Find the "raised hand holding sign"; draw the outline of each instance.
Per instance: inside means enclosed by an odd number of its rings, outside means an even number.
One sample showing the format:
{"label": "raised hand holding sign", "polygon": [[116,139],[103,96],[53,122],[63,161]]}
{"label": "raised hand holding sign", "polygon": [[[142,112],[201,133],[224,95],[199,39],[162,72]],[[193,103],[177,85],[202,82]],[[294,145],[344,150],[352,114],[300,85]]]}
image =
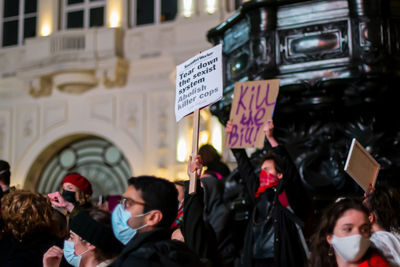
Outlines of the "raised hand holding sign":
{"label": "raised hand holding sign", "polygon": [[[200,113],[200,109],[218,101],[222,98],[223,91],[222,78],[222,45],[220,44],[206,51],[197,55],[176,67],[176,87],[175,110],[176,119],[178,123],[184,116],[194,113],[193,124],[193,135],[192,158],[196,158],[198,151],[198,141]],[[195,171],[190,174],[189,194],[196,192],[196,182],[197,176]]]}

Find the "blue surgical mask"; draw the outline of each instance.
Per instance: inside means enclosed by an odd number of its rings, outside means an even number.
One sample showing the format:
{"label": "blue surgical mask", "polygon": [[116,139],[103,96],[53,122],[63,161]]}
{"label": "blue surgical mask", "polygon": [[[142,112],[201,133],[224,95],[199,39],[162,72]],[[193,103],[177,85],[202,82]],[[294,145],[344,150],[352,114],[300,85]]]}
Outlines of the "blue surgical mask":
{"label": "blue surgical mask", "polygon": [[112,213],[112,226],[114,234],[119,241],[125,245],[135,236],[136,232],[136,230],[135,230],[128,225],[128,221],[131,216],[131,213],[123,208],[122,204],[118,204]]}
{"label": "blue surgical mask", "polygon": [[69,264],[75,267],[79,267],[81,259],[82,259],[82,255],[86,253],[86,252],[90,250],[88,249],[80,254],[78,255],[75,254],[74,246],[74,242],[66,240],[64,242],[64,246],[63,250],[64,252],[64,256]]}
{"label": "blue surgical mask", "polygon": [[119,241],[125,245],[136,235],[137,231],[147,226],[147,224],[144,225],[135,229],[131,228],[128,224],[128,220],[132,217],[136,218],[138,217],[142,217],[148,214],[150,211],[146,213],[133,216],[131,214],[129,211],[125,210],[122,204],[118,204],[115,208],[112,214],[112,226],[114,234]]}

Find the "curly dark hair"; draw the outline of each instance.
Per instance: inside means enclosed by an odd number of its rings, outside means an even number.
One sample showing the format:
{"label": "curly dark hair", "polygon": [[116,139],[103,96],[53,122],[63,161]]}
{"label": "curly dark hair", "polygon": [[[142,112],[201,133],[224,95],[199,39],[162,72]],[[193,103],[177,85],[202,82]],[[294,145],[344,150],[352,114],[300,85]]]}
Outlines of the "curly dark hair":
{"label": "curly dark hair", "polygon": [[370,212],[374,214],[376,223],[387,231],[400,231],[400,195],[399,191],[395,188],[388,186],[377,186],[373,192],[367,195],[367,196],[363,203],[367,207]]}
{"label": "curly dark hair", "polygon": [[43,231],[51,232],[53,228],[53,213],[54,211],[48,198],[38,193],[22,190],[15,190],[4,196],[1,201],[1,214],[5,225],[11,232],[16,239],[21,240],[30,235]]}
{"label": "curly dark hair", "polygon": [[338,219],[348,210],[353,209],[365,213],[366,216],[368,216],[368,211],[359,199],[344,198],[334,203],[326,209],[318,227],[316,232],[312,238],[311,254],[310,261],[310,267],[337,267],[336,259],[334,255],[330,256],[329,253],[330,246],[326,239],[328,235],[332,235],[335,226]]}

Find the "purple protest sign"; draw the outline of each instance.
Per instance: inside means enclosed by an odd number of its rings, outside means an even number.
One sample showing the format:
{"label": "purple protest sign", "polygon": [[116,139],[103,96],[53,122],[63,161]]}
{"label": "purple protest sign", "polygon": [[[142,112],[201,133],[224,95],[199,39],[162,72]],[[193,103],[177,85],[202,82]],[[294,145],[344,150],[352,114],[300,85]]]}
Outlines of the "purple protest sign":
{"label": "purple protest sign", "polygon": [[256,81],[242,82],[235,83],[234,96],[230,116],[230,120],[232,123],[232,132],[227,136],[225,141],[226,147],[233,148],[244,148],[251,147],[262,148],[264,143],[265,136],[263,130],[263,126],[266,121],[272,118],[272,116],[279,90],[279,79],[275,79],[271,80]]}

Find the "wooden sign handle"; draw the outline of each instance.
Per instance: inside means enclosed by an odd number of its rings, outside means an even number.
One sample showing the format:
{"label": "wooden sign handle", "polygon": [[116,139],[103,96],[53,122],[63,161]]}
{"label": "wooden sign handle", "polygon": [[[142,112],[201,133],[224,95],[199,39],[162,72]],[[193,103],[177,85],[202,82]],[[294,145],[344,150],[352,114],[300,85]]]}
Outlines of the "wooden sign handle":
{"label": "wooden sign handle", "polygon": [[[198,147],[199,131],[200,113],[200,109],[196,109],[194,112],[193,121],[193,128],[192,147],[192,158],[193,160],[198,153]],[[194,173],[190,173],[189,193],[190,194],[192,194],[196,192],[196,182],[198,178],[196,172],[192,172]]]}

